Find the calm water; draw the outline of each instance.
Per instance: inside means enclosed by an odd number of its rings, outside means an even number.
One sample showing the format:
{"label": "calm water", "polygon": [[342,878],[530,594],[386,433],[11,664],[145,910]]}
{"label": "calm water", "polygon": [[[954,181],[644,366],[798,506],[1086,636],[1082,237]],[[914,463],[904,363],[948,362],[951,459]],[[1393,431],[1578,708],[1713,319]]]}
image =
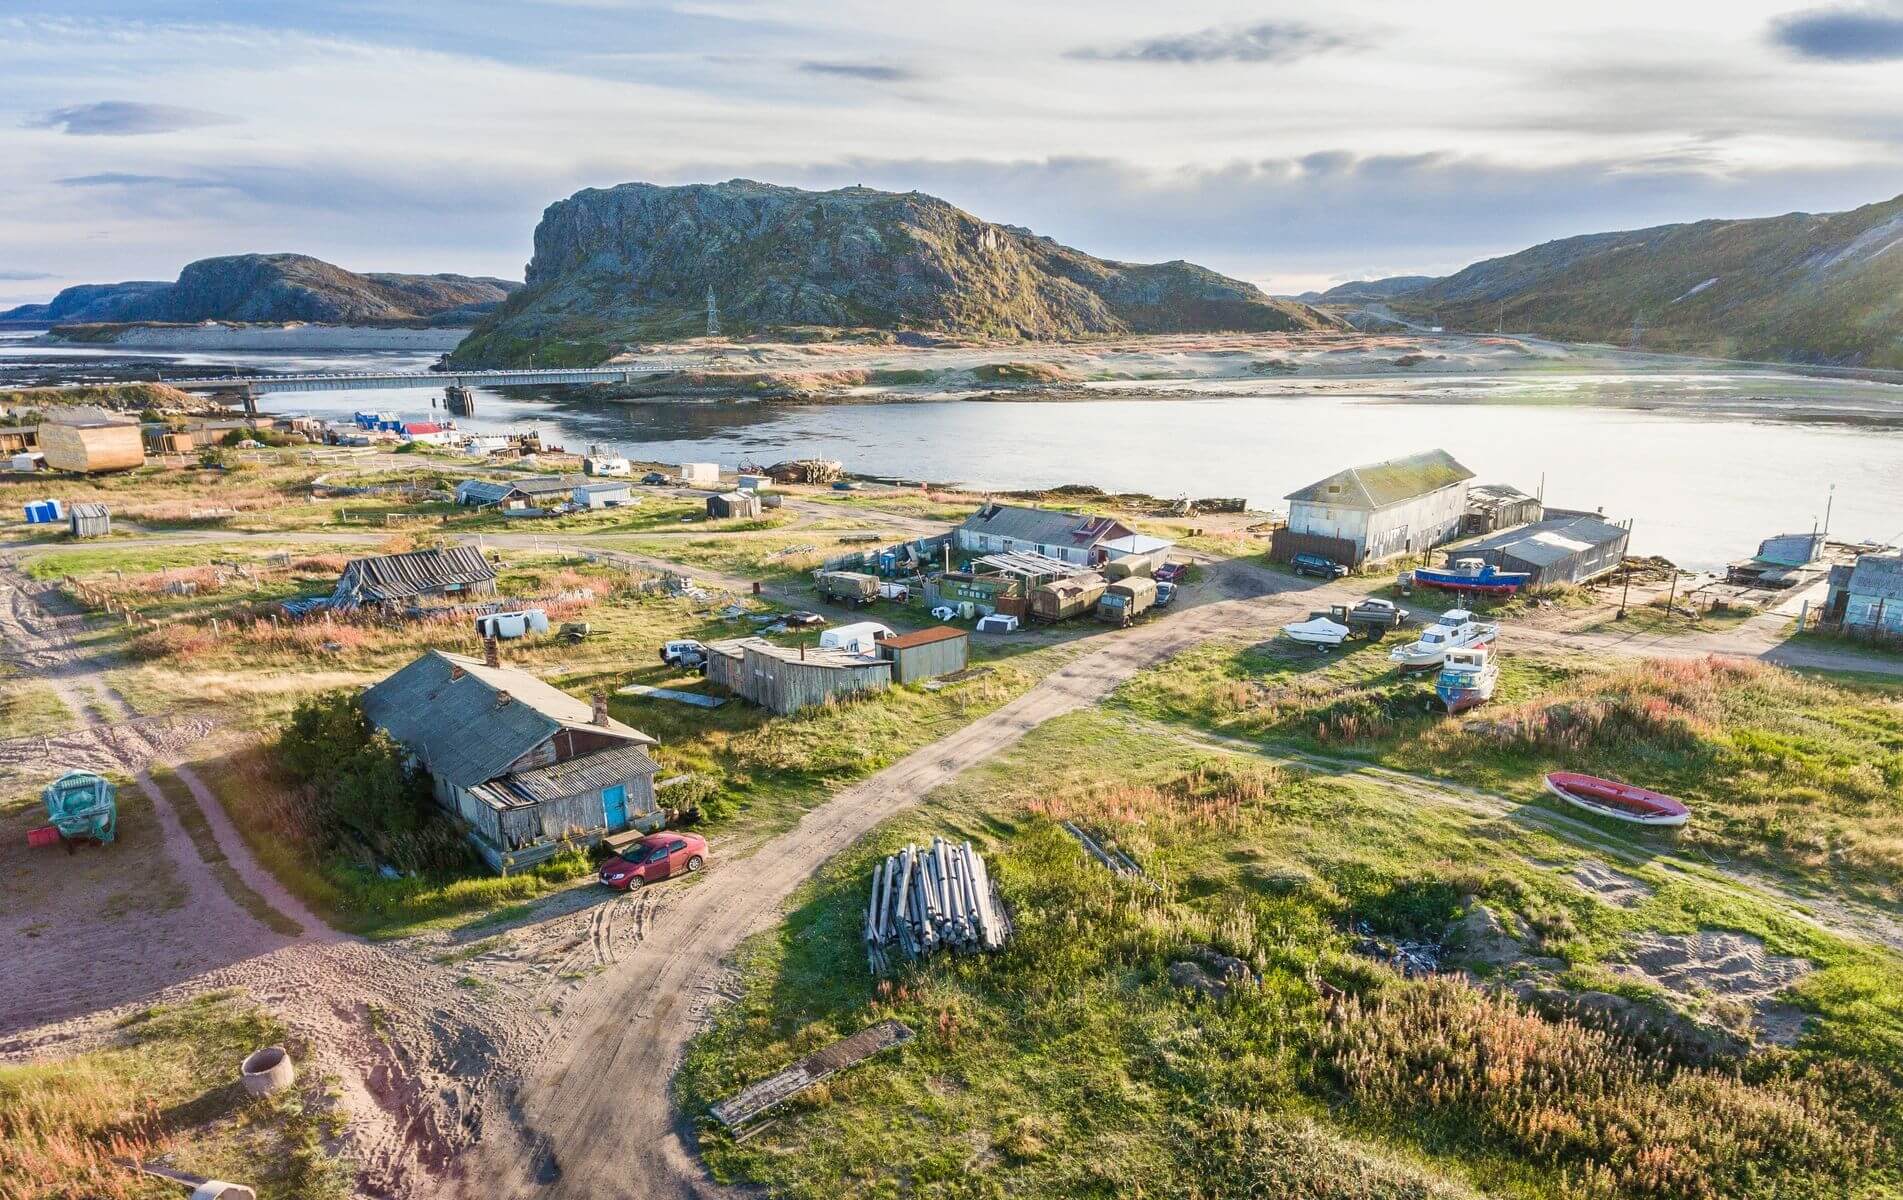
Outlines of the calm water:
{"label": "calm water", "polygon": [[[1842,536],[1895,542],[1903,532],[1903,429],[1830,418],[1903,410],[1903,388],[1745,373],[1718,373],[1359,381],[1338,379],[1199,384],[1166,398],[1004,402],[939,401],[829,406],[697,401],[612,404],[481,394],[476,418],[457,422],[472,429],[535,427],[574,450],[593,442],[648,461],[716,460],[729,465],[808,456],[840,459],[857,470],[1008,490],[1073,482],[1165,496],[1246,496],[1258,507],[1279,506],[1281,496],[1340,467],[1443,446],[1485,480],[1544,490],[1548,502],[1635,520],[1633,550],[1705,569],[1750,553],[1770,533],[1811,529],[1836,484],[1831,529]],[[434,355],[384,354],[190,356],[66,350],[74,374],[140,357],[177,366],[231,365],[268,370],[347,370],[426,365]],[[439,389],[273,394],[265,401],[272,412],[342,415],[363,407],[428,416]],[[0,336],[0,367],[48,354]],[[1712,408],[1704,414],[1673,408],[1694,396]],[[1764,415],[1795,409],[1811,415],[1798,422]]]}

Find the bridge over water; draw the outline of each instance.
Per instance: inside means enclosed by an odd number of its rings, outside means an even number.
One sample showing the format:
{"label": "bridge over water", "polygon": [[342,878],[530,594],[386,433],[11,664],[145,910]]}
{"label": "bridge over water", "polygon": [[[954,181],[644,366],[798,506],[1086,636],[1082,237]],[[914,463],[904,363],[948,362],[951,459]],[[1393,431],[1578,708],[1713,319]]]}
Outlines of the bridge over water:
{"label": "bridge over water", "polygon": [[616,367],[549,369],[505,369],[450,371],[301,374],[165,379],[164,384],[184,390],[240,392],[250,399],[267,393],[461,386],[491,388],[528,385],[632,382],[642,375],[687,368],[689,360],[655,359]]}

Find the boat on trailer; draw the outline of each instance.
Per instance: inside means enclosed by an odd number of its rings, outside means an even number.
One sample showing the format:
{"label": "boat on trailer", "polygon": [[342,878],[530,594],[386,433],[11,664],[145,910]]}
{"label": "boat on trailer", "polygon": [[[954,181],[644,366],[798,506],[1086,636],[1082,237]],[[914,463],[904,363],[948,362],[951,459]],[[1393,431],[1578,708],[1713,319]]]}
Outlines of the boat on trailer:
{"label": "boat on trailer", "polygon": [[1307,621],[1283,626],[1283,633],[1291,639],[1301,643],[1325,647],[1339,647],[1351,632],[1349,626],[1321,616]]}
{"label": "boat on trailer", "polygon": [[1443,664],[1450,650],[1491,645],[1497,639],[1499,628],[1497,623],[1476,622],[1472,613],[1463,609],[1453,609],[1444,613],[1414,642],[1394,648],[1389,654],[1390,661],[1398,665],[1405,671],[1438,668]]}
{"label": "boat on trailer", "polygon": [[1530,584],[1531,572],[1503,572],[1484,559],[1471,557],[1458,559],[1452,567],[1433,568],[1427,567],[1417,568],[1412,571],[1413,584],[1420,586],[1491,595],[1509,595]]}
{"label": "boat on trailer", "polygon": [[1630,823],[1653,827],[1673,827],[1685,825],[1691,812],[1683,802],[1672,796],[1621,782],[1572,772],[1553,772],[1545,776],[1545,786],[1552,793],[1573,806],[1594,814]]}
{"label": "boat on trailer", "polygon": [[1435,685],[1436,694],[1450,714],[1457,714],[1491,700],[1497,687],[1500,673],[1499,664],[1485,646],[1448,650]]}

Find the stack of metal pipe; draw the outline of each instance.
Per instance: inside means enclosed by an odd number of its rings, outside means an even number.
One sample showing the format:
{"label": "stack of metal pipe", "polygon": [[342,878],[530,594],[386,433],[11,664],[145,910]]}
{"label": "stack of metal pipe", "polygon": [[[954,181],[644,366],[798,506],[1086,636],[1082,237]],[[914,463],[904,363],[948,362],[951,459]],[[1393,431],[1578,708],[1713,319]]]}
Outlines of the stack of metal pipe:
{"label": "stack of metal pipe", "polygon": [[1007,913],[983,860],[968,841],[959,845],[936,837],[928,847],[910,844],[874,868],[864,930],[870,967],[875,975],[887,971],[894,950],[917,962],[938,950],[972,952],[1000,949],[1012,932]]}

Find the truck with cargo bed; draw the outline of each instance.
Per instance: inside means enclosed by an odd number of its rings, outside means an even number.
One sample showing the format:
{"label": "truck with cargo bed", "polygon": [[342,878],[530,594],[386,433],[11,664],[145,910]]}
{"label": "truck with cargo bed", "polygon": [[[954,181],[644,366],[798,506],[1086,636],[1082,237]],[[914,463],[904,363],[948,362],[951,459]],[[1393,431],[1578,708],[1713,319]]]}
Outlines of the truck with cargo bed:
{"label": "truck with cargo bed", "polygon": [[881,581],[875,576],[856,572],[842,571],[819,571],[815,575],[818,591],[823,598],[843,603],[851,607],[858,607],[878,600],[881,595]]}
{"label": "truck with cargo bed", "polygon": [[1128,626],[1139,616],[1154,606],[1157,592],[1155,581],[1143,576],[1133,576],[1108,585],[1097,606],[1096,614],[1099,621],[1119,626]]}

